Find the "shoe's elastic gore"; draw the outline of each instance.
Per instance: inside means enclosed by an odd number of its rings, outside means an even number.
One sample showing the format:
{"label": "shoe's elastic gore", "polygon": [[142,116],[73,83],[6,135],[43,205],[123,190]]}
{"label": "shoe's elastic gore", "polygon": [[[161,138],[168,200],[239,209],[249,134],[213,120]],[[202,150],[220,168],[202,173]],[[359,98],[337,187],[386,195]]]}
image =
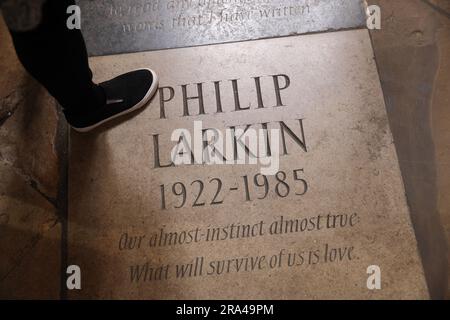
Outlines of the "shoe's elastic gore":
{"label": "shoe's elastic gore", "polygon": [[110,105],[108,104],[120,103],[124,102],[124,99],[110,99],[112,100],[107,100],[106,104]]}

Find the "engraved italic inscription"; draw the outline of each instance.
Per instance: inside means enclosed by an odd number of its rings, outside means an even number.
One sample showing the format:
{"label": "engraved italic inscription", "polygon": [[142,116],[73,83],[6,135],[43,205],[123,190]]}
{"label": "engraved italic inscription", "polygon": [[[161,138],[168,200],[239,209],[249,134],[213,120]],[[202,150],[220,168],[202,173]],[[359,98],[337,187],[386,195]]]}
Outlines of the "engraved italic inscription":
{"label": "engraved italic inscription", "polygon": [[184,0],[168,1],[156,0],[122,1],[116,0],[108,1],[102,0],[96,1],[78,0],[84,14],[83,30],[91,55],[97,55],[191,46],[282,36],[312,32],[360,27],[364,26],[364,14],[361,0],[338,0],[334,1],[316,0]]}

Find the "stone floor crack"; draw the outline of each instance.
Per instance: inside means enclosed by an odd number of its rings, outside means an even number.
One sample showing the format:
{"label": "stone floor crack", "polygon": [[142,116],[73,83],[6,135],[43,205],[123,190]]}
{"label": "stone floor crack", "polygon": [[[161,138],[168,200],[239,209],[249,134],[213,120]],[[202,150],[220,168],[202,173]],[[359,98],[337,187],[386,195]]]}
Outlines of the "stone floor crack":
{"label": "stone floor crack", "polygon": [[68,243],[67,239],[68,231],[68,178],[69,156],[69,129],[60,105],[55,101],[55,107],[58,113],[58,119],[57,132],[54,139],[54,147],[58,156],[58,172],[59,170],[58,192],[56,198],[57,215],[61,225],[60,254],[60,299],[67,299],[67,291],[65,275],[66,274],[65,270],[68,264]]}
{"label": "stone floor crack", "polygon": [[11,162],[6,160],[2,155],[0,152],[0,163],[1,163],[9,167],[18,175],[23,178],[26,183],[41,196],[45,199],[55,208],[57,208],[57,199],[48,195],[43,191],[42,191],[40,187],[40,183],[35,179],[21,170],[21,169],[14,166]]}
{"label": "stone floor crack", "polygon": [[446,17],[450,19],[450,13],[448,12],[444,9],[437,5],[432,3],[427,0],[420,0],[424,3],[430,7],[437,12]]}
{"label": "stone floor crack", "polygon": [[29,243],[22,248],[14,259],[13,265],[6,271],[4,275],[0,275],[0,284],[7,279],[11,273],[15,271],[21,264],[23,260],[27,253],[34,249],[39,242],[44,238],[44,234],[52,230],[60,222],[58,218],[56,218],[47,222],[46,221],[47,228],[33,236]]}
{"label": "stone floor crack", "polygon": [[0,100],[0,126],[4,124],[14,113],[25,98],[23,88],[19,88],[6,96]]}

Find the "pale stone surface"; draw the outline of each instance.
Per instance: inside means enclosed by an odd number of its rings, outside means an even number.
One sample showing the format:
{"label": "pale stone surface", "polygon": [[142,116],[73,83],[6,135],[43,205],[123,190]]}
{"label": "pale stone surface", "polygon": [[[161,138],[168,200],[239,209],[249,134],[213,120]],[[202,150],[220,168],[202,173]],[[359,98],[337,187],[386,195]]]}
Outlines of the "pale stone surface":
{"label": "pale stone surface", "polygon": [[[443,12],[435,9],[423,1],[415,0],[390,1],[386,0],[373,0],[368,3],[379,5],[383,13],[382,30],[372,31],[372,38],[384,93],[386,98],[388,114],[398,154],[413,222],[417,236],[430,291],[433,298],[442,298],[446,295],[449,270],[448,261],[448,242],[450,238],[450,115],[449,111],[450,97],[449,85],[450,81],[450,20]],[[430,1],[444,9],[448,1]]]}
{"label": "pale stone surface", "polygon": [[[91,60],[97,79],[101,81],[138,67],[153,67],[161,77],[161,86],[173,86],[175,98],[166,104],[165,119],[160,119],[160,95],[156,96],[150,106],[125,123],[116,122],[107,128],[87,135],[71,134],[69,205],[69,263],[79,265],[83,271],[83,290],[70,294],[72,298],[419,298],[429,298],[405,198],[403,186],[367,30],[351,31],[233,44],[96,58]],[[281,157],[280,170],[287,172],[291,193],[283,199],[275,194],[275,177],[269,176],[270,192],[265,200],[257,200],[265,194],[253,185],[253,177],[260,171],[256,165],[198,165],[155,169],[153,135],[159,134],[161,163],[167,163],[173,143],[169,136],[176,128],[193,128],[193,120],[202,120],[205,128],[221,128],[269,122],[269,128],[278,128],[278,121],[285,121],[295,135],[302,137],[298,119],[303,119],[307,153],[287,136],[288,155]],[[322,217],[331,214],[358,214],[353,227],[329,229],[278,235],[269,235],[269,224],[283,216],[287,219]],[[282,251],[281,267],[261,264],[263,270],[238,272],[232,264],[229,274],[207,275],[212,261],[266,256],[267,261]],[[237,224],[255,224],[264,221],[262,237],[205,242],[207,228]],[[161,227],[168,233],[200,229],[198,243],[150,248],[151,237],[158,234]],[[195,83],[203,82],[205,115],[184,117],[181,85],[188,84],[188,95],[195,95]],[[147,264],[155,268],[168,265],[167,279],[131,283],[130,266]],[[176,265],[194,262],[196,257],[205,257],[201,276],[182,279],[176,278]],[[271,75],[286,74],[291,78],[290,87],[280,92],[285,106],[277,107]],[[366,268],[376,264],[382,269],[382,290],[368,291]],[[141,247],[120,251],[119,240],[125,232],[130,236],[143,236]],[[183,182],[187,189],[187,205],[177,210],[181,200],[170,192],[176,182]],[[234,111],[233,92],[230,79],[238,79],[241,108],[251,108],[245,111]],[[326,262],[324,257],[326,246],[340,249],[343,261]],[[257,93],[252,77],[261,76],[262,96],[266,108],[258,109]],[[217,113],[213,81],[221,81],[222,113]],[[305,195],[297,196],[302,190],[302,183],[294,180],[292,172],[297,169],[305,169],[299,177],[307,180],[309,188]],[[193,207],[199,182],[192,184],[195,179],[203,181],[205,187],[199,202],[207,202],[204,206]],[[218,199],[224,202],[219,205],[210,205],[217,189],[212,178],[221,178],[223,185]],[[304,258],[300,266],[287,266],[287,253],[296,253]],[[251,201],[246,201],[244,190],[244,175],[249,179]],[[162,211],[160,184],[165,184],[166,209]],[[198,115],[198,103],[191,99],[189,106],[192,115]]]}
{"label": "pale stone surface", "polygon": [[55,101],[33,80],[27,75],[16,56],[10,37],[3,20],[0,16],[0,165],[0,297],[4,299],[19,298],[58,298],[60,291],[59,287],[60,251],[60,224],[57,216],[58,174],[59,161],[55,145],[58,123]]}

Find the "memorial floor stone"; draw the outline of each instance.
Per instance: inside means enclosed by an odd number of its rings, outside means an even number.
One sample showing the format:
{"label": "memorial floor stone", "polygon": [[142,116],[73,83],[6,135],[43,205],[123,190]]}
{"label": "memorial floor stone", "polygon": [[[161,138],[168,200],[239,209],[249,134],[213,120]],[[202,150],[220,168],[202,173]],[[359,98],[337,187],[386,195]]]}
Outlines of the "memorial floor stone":
{"label": "memorial floor stone", "polygon": [[170,1],[152,0],[148,1],[138,0],[95,0],[78,0],[82,13],[82,28],[90,55],[99,55],[201,45],[208,44],[247,40],[323,31],[362,27],[366,24],[362,0],[245,0],[182,0]]}
{"label": "memorial floor stone", "polygon": [[[71,134],[70,161],[68,263],[80,266],[82,273],[82,290],[70,292],[70,298],[187,299],[382,299],[420,299],[429,298],[408,209],[397,158],[367,29],[219,45],[92,58],[91,64],[98,82],[130,70],[143,67],[153,68],[160,76],[160,90],[147,108],[123,122],[116,122],[91,134]],[[254,132],[250,129],[263,129],[257,150],[272,155],[276,175],[262,175],[264,164],[233,164],[212,164],[194,148],[192,158],[203,163],[178,165],[172,163],[171,153],[192,157],[186,146],[188,141],[199,141],[211,157],[216,155],[222,141],[226,150],[219,154],[231,162],[235,159],[251,158],[251,140],[240,139],[242,133]],[[378,267],[381,274],[381,289],[376,289]],[[223,133],[223,141],[217,139],[219,131]],[[209,138],[204,146],[202,136]],[[276,165],[277,150],[280,162]]]}

